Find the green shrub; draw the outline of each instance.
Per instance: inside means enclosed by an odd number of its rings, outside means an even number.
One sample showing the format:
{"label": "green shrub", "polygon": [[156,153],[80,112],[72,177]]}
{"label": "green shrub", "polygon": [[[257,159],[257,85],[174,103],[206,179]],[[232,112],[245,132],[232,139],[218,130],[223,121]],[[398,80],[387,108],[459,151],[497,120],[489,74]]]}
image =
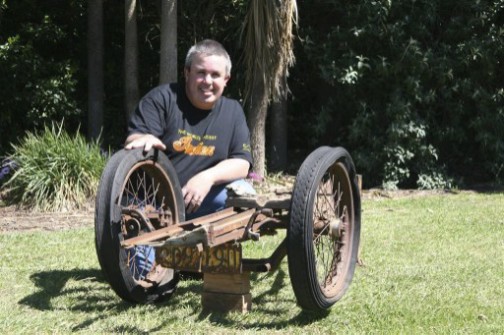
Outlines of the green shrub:
{"label": "green shrub", "polygon": [[45,126],[43,132],[39,133],[27,132],[26,136],[21,140],[19,145],[13,145],[14,152],[10,157],[18,166],[17,170],[3,187],[7,194],[7,200],[20,206],[45,211],[57,211],[77,209],[86,204],[87,200],[95,195],[101,173],[107,159],[101,153],[99,145],[95,142],[89,143],[78,133],[73,137],[63,130],[63,123],[50,127]]}
{"label": "green shrub", "polygon": [[10,150],[8,144],[21,133],[27,130],[42,130],[44,125],[52,120],[60,120],[64,118],[66,129],[76,130],[83,116],[83,98],[84,94],[82,82],[78,82],[83,68],[76,59],[61,58],[51,53],[55,51],[67,53],[69,49],[76,49],[67,41],[70,37],[47,16],[40,18],[40,22],[20,25],[15,28],[9,27],[9,20],[16,20],[12,17],[0,25],[0,86],[2,90],[0,94],[0,110],[2,110],[2,122],[0,126],[0,155]]}
{"label": "green shrub", "polygon": [[302,148],[307,141],[314,147],[321,145],[342,145],[351,152],[358,170],[364,177],[365,187],[383,186],[388,188],[433,187],[445,187],[453,181],[467,183],[502,182],[504,173],[504,97],[502,60],[504,56],[504,5],[502,1],[410,0],[384,1],[350,1],[328,0],[322,1],[300,2],[299,10],[301,14],[296,53],[297,65],[291,72],[290,88],[293,94],[290,129],[296,129],[289,146]]}

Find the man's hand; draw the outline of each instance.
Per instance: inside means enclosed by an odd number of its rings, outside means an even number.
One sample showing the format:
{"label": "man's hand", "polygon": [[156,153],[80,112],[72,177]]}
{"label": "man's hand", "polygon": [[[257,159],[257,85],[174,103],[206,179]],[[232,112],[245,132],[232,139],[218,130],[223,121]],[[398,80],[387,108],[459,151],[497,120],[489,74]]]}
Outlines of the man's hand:
{"label": "man's hand", "polygon": [[204,199],[207,195],[213,185],[213,180],[203,171],[190,179],[187,183],[182,189],[182,195],[183,195],[187,213],[192,213],[196,211],[201,205]]}
{"label": "man's hand", "polygon": [[214,166],[195,175],[183,186],[182,191],[187,213],[193,213],[199,208],[212,187],[217,185],[246,177],[250,164],[248,161],[240,158],[229,158],[220,162]]}
{"label": "man's hand", "polygon": [[136,148],[143,148],[144,152],[146,152],[153,148],[159,149],[165,151],[166,147],[161,140],[153,135],[149,134],[131,134],[126,140],[125,150],[128,150]]}

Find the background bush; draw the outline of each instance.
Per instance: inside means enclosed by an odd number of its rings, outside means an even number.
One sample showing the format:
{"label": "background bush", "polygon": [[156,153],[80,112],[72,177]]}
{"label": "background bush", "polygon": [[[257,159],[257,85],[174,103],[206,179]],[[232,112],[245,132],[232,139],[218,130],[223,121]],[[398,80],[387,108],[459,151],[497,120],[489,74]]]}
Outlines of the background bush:
{"label": "background bush", "polygon": [[55,2],[25,1],[7,1],[4,10],[0,9],[0,88],[0,109],[1,113],[0,132],[0,155],[6,153],[10,148],[9,142],[15,143],[27,131],[42,130],[45,124],[49,124],[55,120],[65,119],[65,126],[68,131],[74,132],[85,117],[87,98],[87,83],[85,78],[86,40],[85,36],[86,22],[84,1],[59,1]]}
{"label": "background bush", "polygon": [[[292,123],[300,125],[294,129],[304,129],[304,136],[297,136],[296,146],[302,147],[305,137],[313,144],[328,143],[349,147],[367,186],[383,185],[389,188],[402,187],[444,187],[454,183],[497,182],[502,180],[504,163],[504,138],[501,134],[504,122],[504,1],[406,0],[398,1],[300,1],[301,24],[296,54],[298,61],[292,77],[291,86],[295,99]],[[311,126],[306,130],[307,119]]]}
{"label": "background bush", "polygon": [[16,162],[17,168],[12,176],[2,187],[7,193],[7,200],[18,205],[45,211],[61,211],[81,208],[86,205],[88,200],[96,195],[99,180],[107,158],[101,152],[98,143],[89,143],[80,135],[70,136],[63,128],[62,124],[54,125],[50,128],[46,126],[43,132],[37,133],[28,132],[18,145],[13,146],[14,152],[9,159]]}

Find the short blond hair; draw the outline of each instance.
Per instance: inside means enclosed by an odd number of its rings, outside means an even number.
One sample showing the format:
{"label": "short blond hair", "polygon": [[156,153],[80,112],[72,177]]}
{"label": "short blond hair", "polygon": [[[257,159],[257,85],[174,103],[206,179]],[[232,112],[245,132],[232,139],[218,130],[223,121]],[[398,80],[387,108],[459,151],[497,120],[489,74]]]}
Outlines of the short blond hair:
{"label": "short blond hair", "polygon": [[230,76],[232,65],[230,57],[228,53],[224,47],[218,42],[214,40],[209,39],[205,39],[197,43],[190,48],[187,54],[185,61],[185,68],[190,69],[191,67],[194,56],[198,54],[202,54],[208,56],[214,55],[224,57],[226,60],[226,75]]}

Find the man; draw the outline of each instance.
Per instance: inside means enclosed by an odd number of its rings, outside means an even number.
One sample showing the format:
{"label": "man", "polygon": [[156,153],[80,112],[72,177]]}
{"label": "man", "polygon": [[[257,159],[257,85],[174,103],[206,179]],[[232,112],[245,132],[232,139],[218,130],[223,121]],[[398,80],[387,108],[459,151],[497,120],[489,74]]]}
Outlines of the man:
{"label": "man", "polygon": [[[249,133],[242,107],[237,101],[221,96],[229,80],[232,65],[229,55],[220,43],[212,40],[203,40],[190,48],[186,57],[184,70],[185,84],[167,84],[156,87],[143,97],[129,122],[125,149],[143,148],[145,152],[153,148],[165,151],[176,170],[182,189],[187,220],[214,212],[224,208],[227,195],[226,186],[233,182],[247,193],[255,194],[253,187],[242,179],[247,176],[252,161],[250,149]],[[130,265],[137,280],[147,278],[153,273],[167,271],[159,265],[154,268],[155,251],[151,246],[136,246],[135,260]]]}
{"label": "man", "polygon": [[190,48],[186,57],[184,73],[185,85],[172,84],[162,85],[155,88],[142,98],[128,125],[128,135],[126,142],[125,149],[142,148],[146,151],[155,148],[165,151],[173,164],[178,175],[186,208],[187,219],[211,213],[223,208],[226,198],[226,185],[235,181],[249,193],[254,193],[253,188],[242,179],[247,176],[252,161],[250,149],[249,133],[242,107],[237,101],[221,96],[230,78],[231,62],[229,55],[220,43],[212,40],[203,40]]}

